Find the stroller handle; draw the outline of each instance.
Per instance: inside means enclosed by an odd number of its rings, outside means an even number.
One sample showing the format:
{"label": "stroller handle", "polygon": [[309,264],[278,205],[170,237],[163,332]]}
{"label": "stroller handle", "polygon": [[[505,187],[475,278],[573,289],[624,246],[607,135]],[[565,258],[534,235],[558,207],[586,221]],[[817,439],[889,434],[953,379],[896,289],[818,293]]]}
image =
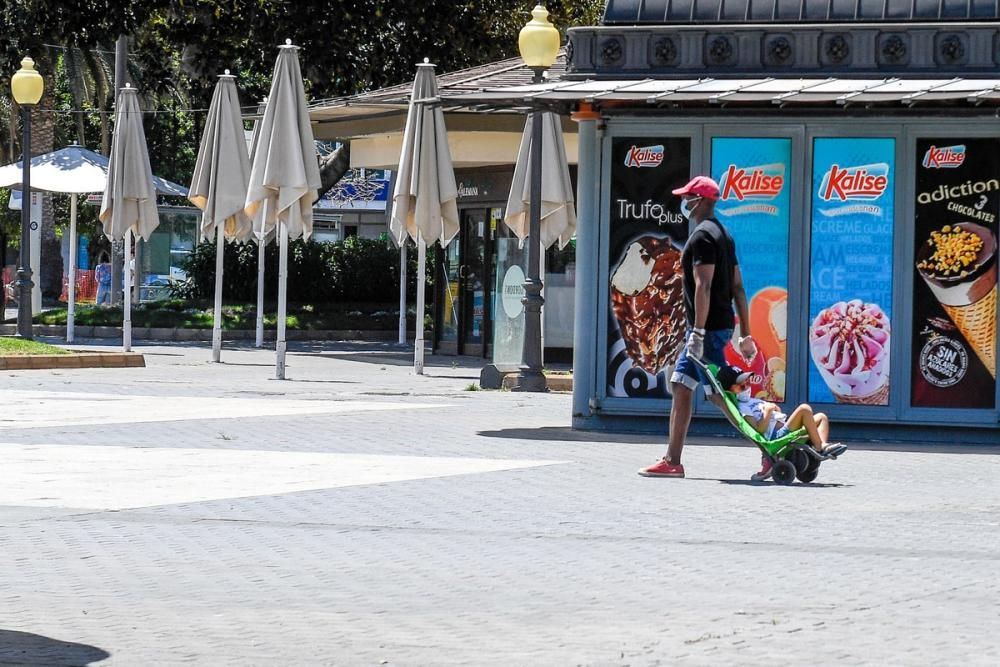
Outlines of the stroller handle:
{"label": "stroller handle", "polygon": [[692,361],[705,377],[715,393],[720,395],[723,393],[723,389],[715,375],[703,361],[692,357],[687,358]]}

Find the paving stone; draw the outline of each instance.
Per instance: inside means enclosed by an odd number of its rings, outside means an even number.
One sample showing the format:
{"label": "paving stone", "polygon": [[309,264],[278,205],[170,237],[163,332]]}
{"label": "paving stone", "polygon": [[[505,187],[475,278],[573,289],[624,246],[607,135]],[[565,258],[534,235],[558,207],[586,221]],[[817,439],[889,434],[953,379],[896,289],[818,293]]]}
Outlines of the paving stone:
{"label": "paving stone", "polygon": [[[841,460],[824,464],[816,484],[787,487],[748,483],[759,457],[736,440],[695,440],[685,452],[686,480],[643,479],[634,472],[663,453],[662,438],[569,432],[570,396],[463,391],[479,374],[470,361],[430,356],[426,377],[413,376],[407,352],[389,344],[295,344],[289,357],[289,381],[273,381],[273,352],[228,344],[217,366],[206,344],[140,345],[147,368],[0,372],[0,454],[8,453],[21,501],[0,506],[3,629],[10,646],[0,649],[0,661],[48,664],[183,665],[756,665],[807,662],[823,664],[998,664],[1000,615],[1000,484],[1000,457],[991,449],[853,447]],[[276,480],[305,459],[316,454],[328,465],[367,458],[403,468],[397,481],[276,491],[269,483],[247,490],[198,466],[230,459],[250,477],[271,464]],[[56,480],[66,481],[73,460],[75,478],[124,490],[179,475],[201,495],[164,504],[76,506],[44,495]],[[412,458],[560,462],[564,463],[421,478]],[[138,450],[151,450],[170,466],[136,466]],[[81,477],[78,461],[90,452],[94,469]]]}

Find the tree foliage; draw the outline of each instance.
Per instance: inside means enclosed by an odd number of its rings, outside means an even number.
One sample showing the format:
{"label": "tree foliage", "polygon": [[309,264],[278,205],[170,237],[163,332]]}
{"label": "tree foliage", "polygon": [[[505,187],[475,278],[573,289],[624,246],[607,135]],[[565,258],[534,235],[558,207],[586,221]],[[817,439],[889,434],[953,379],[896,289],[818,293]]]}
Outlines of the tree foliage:
{"label": "tree foliage", "polygon": [[[300,56],[309,98],[326,99],[411,81],[416,63],[428,58],[444,72],[515,56],[518,31],[530,17],[533,0],[456,0],[452,2],[421,2],[410,0],[332,0],[323,3],[289,0],[2,0],[0,15],[0,76],[6,84],[25,55],[32,55],[46,80],[46,96],[33,114],[39,141],[32,148],[47,150],[75,141],[105,153],[108,148],[114,86],[114,46],[118,35],[129,35],[128,75],[148,112],[145,125],[154,173],[184,184],[190,177],[216,77],[227,69],[236,75],[243,105],[252,110],[267,92],[279,44],[287,38],[302,48]],[[546,4],[559,28],[596,23],[604,3],[600,0],[549,0]],[[21,157],[18,114],[5,84],[0,92],[0,157],[5,163]],[[0,222],[16,241],[17,213],[1,210]]]}
{"label": "tree foliage", "polygon": [[[58,74],[68,95],[57,101],[58,141],[68,136],[83,140],[92,147],[101,147],[101,118],[110,113],[107,98],[112,84],[114,42],[119,34],[130,35],[129,76],[143,95],[144,109],[161,111],[147,123],[147,132],[165,134],[155,142],[165,150],[152,152],[154,161],[169,160],[167,177],[189,173],[191,154],[171,152],[172,148],[194,141],[204,121],[204,111],[208,106],[217,76],[227,69],[237,75],[243,104],[252,108],[267,92],[278,45],[287,38],[302,48],[301,59],[309,97],[318,99],[340,96],[406,82],[412,78],[415,64],[428,57],[444,72],[516,55],[516,38],[534,3],[521,0],[459,0],[450,3],[412,2],[405,0],[335,0],[323,3],[275,0],[4,0],[0,18],[0,68],[12,75],[25,54],[34,56],[40,71],[54,80]],[[596,21],[603,4],[600,0],[548,0],[554,23],[562,28]],[[92,111],[90,115],[69,113],[70,109]],[[183,123],[168,117],[189,116]],[[5,89],[1,95],[10,107]]]}

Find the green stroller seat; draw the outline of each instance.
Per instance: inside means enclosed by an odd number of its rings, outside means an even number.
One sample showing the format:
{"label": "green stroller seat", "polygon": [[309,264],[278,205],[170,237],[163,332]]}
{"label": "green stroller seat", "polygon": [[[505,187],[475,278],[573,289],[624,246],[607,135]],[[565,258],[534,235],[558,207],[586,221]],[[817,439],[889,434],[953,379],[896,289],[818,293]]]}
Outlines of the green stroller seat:
{"label": "green stroller seat", "polygon": [[818,474],[820,464],[825,458],[810,445],[805,427],[794,430],[776,439],[770,440],[751,426],[743,417],[738,408],[736,395],[720,385],[718,378],[719,367],[714,364],[706,364],[696,359],[690,359],[695,363],[707,380],[714,393],[722,398],[722,411],[729,422],[742,436],[757,446],[771,462],[774,481],[779,484],[790,484],[797,478],[804,483],[812,482]]}

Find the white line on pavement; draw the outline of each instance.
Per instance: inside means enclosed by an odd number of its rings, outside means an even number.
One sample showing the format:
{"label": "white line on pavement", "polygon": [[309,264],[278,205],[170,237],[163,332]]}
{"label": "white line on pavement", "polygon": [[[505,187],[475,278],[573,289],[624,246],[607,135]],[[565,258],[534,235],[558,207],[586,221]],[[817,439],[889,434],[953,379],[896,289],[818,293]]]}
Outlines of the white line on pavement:
{"label": "white line on pavement", "polygon": [[332,414],[395,410],[448,408],[448,404],[438,404],[359,400],[327,401],[317,400],[167,396],[0,390],[0,424],[19,429],[44,427],[210,419],[224,419],[289,415]]}
{"label": "white line on pavement", "polygon": [[0,506],[28,506],[112,510],[336,488],[510,470],[558,464],[565,461],[373,455],[217,449],[164,448],[142,448],[89,445],[26,445],[0,442],[4,476],[0,489]]}

